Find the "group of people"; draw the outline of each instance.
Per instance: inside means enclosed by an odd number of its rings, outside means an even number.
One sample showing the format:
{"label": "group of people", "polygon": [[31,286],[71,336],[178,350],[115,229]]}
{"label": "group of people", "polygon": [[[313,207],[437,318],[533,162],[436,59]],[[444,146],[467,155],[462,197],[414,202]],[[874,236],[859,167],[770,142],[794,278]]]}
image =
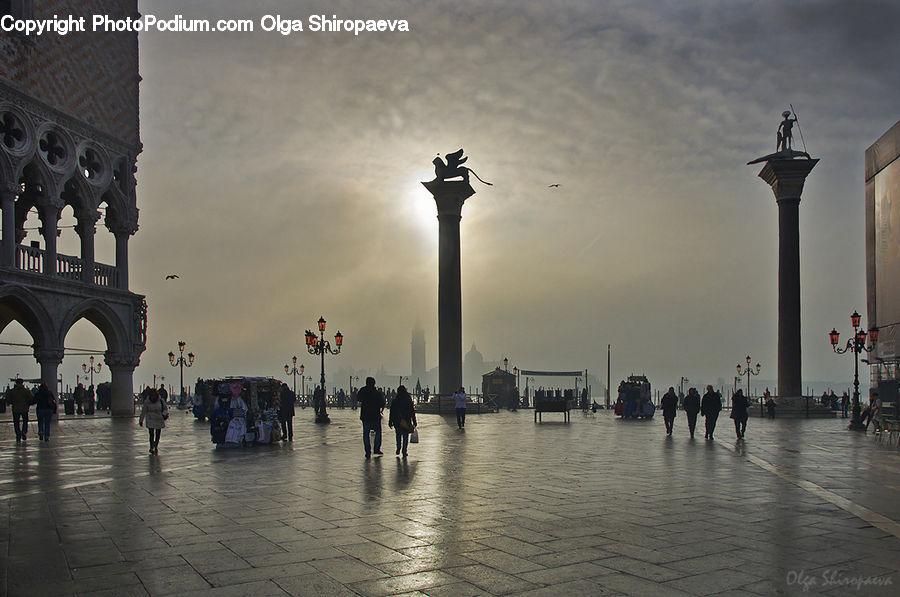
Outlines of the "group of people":
{"label": "group of people", "polygon": [[[698,413],[705,418],[705,439],[713,440],[719,414],[722,409],[721,394],[708,384],[706,393],[701,397],[696,389],[691,387],[683,400],[683,408],[687,417],[690,437],[694,438],[695,429]],[[731,417],[734,421],[737,439],[743,439],[749,415],[748,411],[749,401],[739,388],[732,397],[732,404]],[[668,390],[659,403],[663,413],[667,436],[671,436],[673,432],[674,422],[677,413],[679,398],[672,386]]]}
{"label": "group of people", "polygon": [[34,392],[30,391],[25,387],[22,379],[16,379],[13,387],[7,391],[6,396],[7,402],[11,407],[17,444],[27,441],[27,437],[30,406],[35,404],[39,435],[40,441],[50,442],[50,425],[53,415],[57,409],[57,403],[53,394],[45,383],[41,383]]}
{"label": "group of people", "polygon": [[[378,389],[374,377],[367,377],[365,386],[358,391],[357,398],[363,430],[363,442],[365,453],[365,458],[370,459],[373,454],[377,456],[383,455],[382,449],[382,421],[383,411],[387,403],[384,392]],[[396,438],[396,454],[407,458],[410,435],[416,430],[417,424],[415,408],[412,398],[405,386],[399,385],[395,396],[390,404],[388,422],[389,427],[394,429]]]}

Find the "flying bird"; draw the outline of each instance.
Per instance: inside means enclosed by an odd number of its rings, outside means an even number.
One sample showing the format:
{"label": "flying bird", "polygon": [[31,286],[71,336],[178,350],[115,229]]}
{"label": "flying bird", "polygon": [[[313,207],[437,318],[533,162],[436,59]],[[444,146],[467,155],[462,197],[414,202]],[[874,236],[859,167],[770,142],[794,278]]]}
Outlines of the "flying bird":
{"label": "flying bird", "polygon": [[176,279],[180,277],[177,275],[168,275],[164,278],[167,280],[174,279]]}
{"label": "flying bird", "polygon": [[562,185],[559,183],[555,183],[557,184],[552,184],[547,187],[549,188],[558,188]]}

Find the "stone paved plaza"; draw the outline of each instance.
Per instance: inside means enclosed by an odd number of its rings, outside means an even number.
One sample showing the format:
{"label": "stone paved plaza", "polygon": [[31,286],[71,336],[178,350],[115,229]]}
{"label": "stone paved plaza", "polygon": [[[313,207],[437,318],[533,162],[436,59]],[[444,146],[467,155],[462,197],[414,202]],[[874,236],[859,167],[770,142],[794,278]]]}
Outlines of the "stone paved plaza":
{"label": "stone paved plaza", "polygon": [[316,427],[311,410],[297,410],[294,443],[233,450],[214,450],[207,427],[175,409],[156,456],[147,454],[146,435],[134,419],[85,419],[54,422],[52,442],[39,443],[33,421],[27,445],[16,445],[11,422],[0,423],[2,589],[12,596],[115,595],[279,596],[288,595],[692,595],[767,595],[780,594],[897,595],[900,578],[900,450],[844,429],[844,420],[750,420],[745,442],[736,444],[730,420],[722,416],[715,442],[688,439],[684,414],[679,412],[674,438],[665,437],[662,420],[623,423],[607,412],[585,416],[575,411],[568,426],[554,413],[535,425],[530,411],[471,416],[463,433],[449,416],[419,415],[421,439],[405,461],[394,457],[393,432],[385,428],[384,457],[364,460],[356,410],[331,410],[333,425]]}

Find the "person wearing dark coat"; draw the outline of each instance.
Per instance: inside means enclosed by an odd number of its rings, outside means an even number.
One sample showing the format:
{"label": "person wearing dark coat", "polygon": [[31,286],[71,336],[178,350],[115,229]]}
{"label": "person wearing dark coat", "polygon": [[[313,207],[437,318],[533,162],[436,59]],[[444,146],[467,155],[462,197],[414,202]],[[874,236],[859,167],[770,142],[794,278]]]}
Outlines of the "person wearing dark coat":
{"label": "person wearing dark coat", "polygon": [[742,390],[738,389],[732,397],[732,408],[730,417],[734,420],[735,430],[737,439],[743,439],[748,417],[748,412],[749,402],[746,396],[744,396]]}
{"label": "person wearing dark coat", "polygon": [[86,391],[82,383],[78,383],[74,391],[73,396],[77,409],[77,414],[83,414],[83,403],[84,405]]}
{"label": "person wearing dark coat", "polygon": [[396,441],[396,454],[400,455],[402,450],[402,456],[406,459],[410,434],[417,425],[415,409],[414,404],[410,395],[405,386],[401,385],[398,389],[396,398],[392,401],[389,416],[389,427],[395,429]]}
{"label": "person wearing dark coat", "polygon": [[703,396],[701,402],[701,415],[705,417],[706,421],[706,429],[705,438],[709,440],[713,440],[714,431],[719,413],[722,409],[721,396],[718,391],[714,391],[712,385],[707,385],[707,391]]}
{"label": "person wearing dark coat", "polygon": [[688,392],[684,399],[683,408],[687,417],[690,436],[693,440],[697,417],[697,416],[701,408],[701,399],[699,394],[693,386]]}
{"label": "person wearing dark coat", "polygon": [[14,387],[6,392],[7,403],[10,405],[13,415],[14,427],[17,444],[27,440],[28,416],[30,406],[34,400],[34,395],[29,390],[25,388],[21,378],[16,378]]}
{"label": "person wearing dark coat", "polygon": [[50,425],[53,415],[56,411],[56,402],[54,396],[45,383],[41,383],[39,388],[34,397],[37,419],[40,440],[49,442],[50,432]]}
{"label": "person wearing dark coat", "polygon": [[667,436],[671,436],[673,431],[673,424],[677,413],[678,397],[674,390],[674,387],[669,387],[668,392],[661,398],[660,405],[663,413]]}
{"label": "person wearing dark coat", "polygon": [[293,436],[292,420],[295,415],[295,404],[296,400],[294,394],[284,382],[281,387],[279,398],[279,419],[282,431],[282,441],[293,441]]}
{"label": "person wearing dark coat", "polygon": [[[382,455],[381,447],[382,437],[382,411],[386,404],[385,396],[376,386],[376,380],[372,377],[366,377],[366,386],[359,390],[357,397],[360,409],[360,417],[363,427],[363,441],[366,458],[370,458],[373,450],[376,455]],[[375,434],[373,447],[370,442],[370,434],[373,430]]]}

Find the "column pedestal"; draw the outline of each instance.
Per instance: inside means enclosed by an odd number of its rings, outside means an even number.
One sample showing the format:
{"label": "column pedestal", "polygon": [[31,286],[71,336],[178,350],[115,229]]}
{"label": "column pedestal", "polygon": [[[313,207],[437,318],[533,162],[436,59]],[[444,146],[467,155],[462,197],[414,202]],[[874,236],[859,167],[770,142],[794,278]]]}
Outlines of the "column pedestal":
{"label": "column pedestal", "polygon": [[460,181],[434,181],[422,183],[434,197],[437,206],[439,225],[438,351],[439,380],[438,394],[451,394],[462,386],[462,354],[461,273],[460,238],[459,228],[461,219],[461,210],[465,200],[472,196],[475,192],[468,182]]}
{"label": "column pedestal", "polygon": [[778,362],[777,397],[798,398],[802,396],[801,357],[801,327],[799,229],[799,205],[805,180],[819,159],[769,159],[758,176],[770,185],[775,196],[779,211]]}

